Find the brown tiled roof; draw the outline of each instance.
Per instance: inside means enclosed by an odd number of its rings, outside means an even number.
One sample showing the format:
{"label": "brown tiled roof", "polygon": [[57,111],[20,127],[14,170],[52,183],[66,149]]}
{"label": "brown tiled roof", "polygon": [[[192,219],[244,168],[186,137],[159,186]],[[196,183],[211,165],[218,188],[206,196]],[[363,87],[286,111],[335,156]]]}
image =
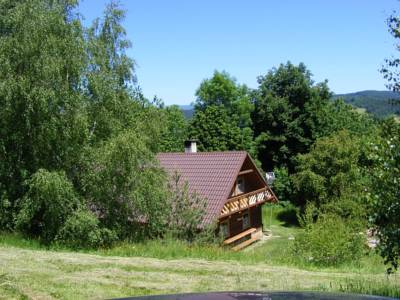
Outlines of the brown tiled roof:
{"label": "brown tiled roof", "polygon": [[188,153],[159,153],[157,157],[161,165],[169,174],[173,174],[176,170],[182,177],[181,178],[189,183],[189,187],[191,191],[195,191],[202,197],[207,198],[207,213],[205,217],[205,223],[212,223],[220,213],[226,200],[228,198],[237,176],[248,154],[244,151],[226,151],[224,152],[210,152]]}

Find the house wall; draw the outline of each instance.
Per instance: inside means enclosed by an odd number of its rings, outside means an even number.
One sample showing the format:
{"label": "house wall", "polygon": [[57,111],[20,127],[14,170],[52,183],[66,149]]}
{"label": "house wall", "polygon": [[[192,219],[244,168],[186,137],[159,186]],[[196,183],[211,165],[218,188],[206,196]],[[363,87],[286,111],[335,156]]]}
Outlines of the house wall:
{"label": "house wall", "polygon": [[259,228],[257,227],[262,227],[262,207],[263,206],[260,205],[250,208],[250,215],[252,226],[252,227]]}
{"label": "house wall", "polygon": [[[241,175],[237,177],[234,187],[232,189],[230,196],[232,197],[251,192],[262,188],[266,186],[265,185],[259,178],[255,171],[254,172],[247,174]],[[244,183],[244,189],[240,189],[238,186],[238,180],[241,179]]]}
{"label": "house wall", "polygon": [[[250,228],[262,228],[262,224],[261,205],[260,205],[235,213],[230,216],[220,220],[220,223],[228,221],[229,234],[226,238],[231,237],[236,235]],[[249,216],[249,225],[247,228],[243,228],[243,216],[247,213]]]}

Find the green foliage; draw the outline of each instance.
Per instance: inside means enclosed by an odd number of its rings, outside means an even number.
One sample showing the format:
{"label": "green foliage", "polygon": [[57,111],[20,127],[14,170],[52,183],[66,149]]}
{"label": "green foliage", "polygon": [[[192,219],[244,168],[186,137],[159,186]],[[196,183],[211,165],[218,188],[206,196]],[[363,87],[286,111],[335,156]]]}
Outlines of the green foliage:
{"label": "green foliage", "polygon": [[98,218],[90,211],[81,209],[76,211],[67,218],[65,223],[58,233],[55,239],[57,242],[67,246],[72,249],[108,247],[110,246],[116,241],[117,237],[114,232],[106,228],[100,228]]}
{"label": "green foliage", "polygon": [[331,135],[340,130],[346,130],[357,135],[367,135],[372,133],[376,128],[376,122],[370,114],[361,113],[356,110],[350,105],[346,104],[341,98],[334,101],[327,103],[327,105],[323,107],[322,113],[318,114],[318,121],[314,123],[317,127],[313,130],[315,139],[322,137]]}
{"label": "green foliage", "polygon": [[[119,238],[137,236],[155,237],[164,231],[165,219],[168,212],[165,205],[168,197],[166,190],[165,176],[153,158],[156,151],[178,151],[186,135],[185,121],[176,108],[163,108],[156,98],[152,103],[144,98],[136,82],[134,71],[135,62],[125,54],[131,45],[121,24],[126,14],[114,1],[107,7],[102,18],[96,19],[91,27],[86,28],[82,25],[79,15],[75,13],[79,1],[52,1],[48,0],[16,1],[5,0],[0,2],[0,117],[0,227],[13,230],[15,215],[20,230],[27,234],[40,237],[47,243],[52,241],[62,225],[67,221],[59,239],[75,247],[101,245],[107,242],[95,237],[106,228],[118,234]],[[81,198],[86,199],[83,205],[73,204]],[[77,236],[81,236],[82,244],[77,244]],[[87,207],[91,212],[82,212],[83,207]],[[94,215],[100,224],[95,224]],[[81,225],[87,221],[87,228]],[[93,230],[93,237],[87,234]],[[73,213],[79,207],[80,211]]]}
{"label": "green foliage", "polygon": [[367,112],[378,118],[384,118],[394,114],[400,115],[400,107],[394,104],[400,99],[400,95],[398,93],[390,91],[360,91],[360,92],[344,94],[336,95],[333,96],[333,99],[341,98],[348,104],[352,105],[354,107],[363,109]]}
{"label": "green foliage", "polygon": [[297,157],[297,172],[292,176],[297,197],[297,201],[301,204],[305,204],[306,201],[311,201],[319,208],[322,204],[337,200],[345,196],[356,198],[364,191],[365,179],[359,166],[359,162],[361,153],[359,141],[355,136],[346,131],[341,131],[335,135],[319,139],[307,154],[302,154]]}
{"label": "green foliage", "polygon": [[229,150],[240,149],[241,139],[240,129],[230,120],[225,109],[218,106],[209,106],[203,111],[196,111],[194,116],[190,124],[190,136],[199,139],[199,151],[225,151]]}
{"label": "green foliage", "polygon": [[5,190],[0,189],[0,228],[2,228],[8,230],[12,229],[12,225],[11,224],[13,223],[12,218],[11,202],[8,199],[7,194]]}
{"label": "green foliage", "polygon": [[170,212],[167,220],[168,228],[167,236],[177,239],[189,241],[203,242],[212,241],[215,239],[216,226],[209,226],[205,224],[205,218],[206,214],[207,202],[194,192],[190,192],[188,182],[181,180],[181,175],[175,171],[168,185],[171,196],[169,205],[171,206]]}
{"label": "green foliage", "polygon": [[163,132],[161,133],[159,151],[164,152],[179,152],[183,151],[184,146],[184,142],[187,138],[187,123],[185,117],[183,113],[178,106],[174,105],[175,106],[169,106],[162,110],[163,116],[164,116],[163,123]]}
{"label": "green foliage", "polygon": [[153,154],[148,148],[144,140],[134,132],[126,131],[94,148],[88,149],[86,155],[80,180],[82,184],[82,190],[89,207],[100,217],[101,225],[118,233],[120,237],[133,236],[137,235],[151,237],[156,235],[163,230],[163,222],[166,212],[166,194],[165,175],[157,165]]}
{"label": "green foliage", "polygon": [[294,171],[296,163],[294,159],[297,154],[307,153],[314,142],[318,138],[330,135],[340,130],[346,129],[359,134],[363,134],[370,131],[374,124],[373,120],[367,115],[358,114],[350,105],[346,105],[343,101],[331,101],[331,94],[326,81],[315,84],[311,78],[311,74],[304,64],[294,65],[289,62],[274,68],[265,75],[258,78],[259,86],[254,96],[255,109],[252,116],[254,127],[255,140],[257,144],[260,160],[265,170],[270,170],[276,167],[287,167],[290,174]]}
{"label": "green foliage", "polygon": [[195,113],[193,118],[190,123],[190,136],[199,139],[200,143],[200,150],[213,151],[217,150],[221,151],[228,150],[247,150],[253,155],[256,153],[253,141],[253,136],[251,114],[254,108],[251,102],[251,93],[246,86],[237,84],[235,79],[231,77],[228,73],[215,71],[212,78],[204,80],[196,92]]}
{"label": "green foliage", "polygon": [[[399,75],[398,68],[400,64],[400,58],[396,57],[391,58],[385,59],[385,63],[380,70],[383,75],[384,79],[386,79],[388,83],[387,84],[387,88],[395,92],[400,92],[400,80]],[[388,29],[390,34],[396,39],[396,42],[400,37],[400,18],[395,11],[387,20]],[[397,42],[396,46],[396,50],[399,51],[399,45]]]}
{"label": "green foliage", "polygon": [[63,224],[73,212],[81,206],[81,202],[75,192],[71,182],[70,183],[63,172],[51,172],[41,169],[35,173],[27,183],[28,189],[20,204],[21,208],[17,216],[17,226],[21,231],[30,236],[39,237],[45,243],[49,243],[53,241]]}
{"label": "green foliage", "polygon": [[304,233],[297,236],[292,251],[301,261],[321,266],[336,266],[350,262],[357,262],[361,259],[365,245],[365,236],[361,233],[357,232],[354,227],[349,224],[347,220],[340,217],[334,214],[319,214],[317,218],[314,205],[308,205],[304,214],[300,219],[300,223],[304,229]]}
{"label": "green foliage", "polygon": [[0,66],[0,181],[9,203],[8,216],[16,209],[16,199],[21,198],[25,191],[23,183],[40,168],[52,170],[63,169],[69,174],[87,138],[87,120],[84,108],[82,89],[80,84],[85,65],[84,41],[80,21],[72,12],[76,5],[75,1],[49,1],[43,0],[21,1],[8,1],[0,1]]}
{"label": "green foliage", "polygon": [[124,52],[130,47],[130,43],[126,38],[126,33],[121,24],[125,16],[125,12],[117,7],[116,2],[111,2],[107,7],[102,18],[97,18],[87,32],[87,53],[89,60],[87,68],[87,83],[90,136],[91,142],[95,143],[106,139],[117,134],[122,130],[132,127],[136,123],[135,113],[138,109],[138,103],[132,101],[133,93],[130,86],[135,83],[136,79],[134,75],[134,61],[127,56]]}
{"label": "green foliage", "polygon": [[373,181],[371,218],[372,224],[376,227],[378,236],[380,241],[378,246],[387,264],[391,264],[391,268],[387,269],[390,272],[397,269],[400,261],[400,221],[399,217],[400,213],[400,126],[395,120],[391,119],[383,123],[381,129],[381,140],[377,139],[372,145],[371,150],[370,157],[374,162],[374,166],[372,170]]}
{"label": "green foliage", "polygon": [[280,168],[275,168],[274,171],[276,179],[275,180],[272,187],[275,194],[280,202],[283,201],[288,201],[290,200],[292,195],[293,195],[292,186],[293,186],[291,178],[289,175],[287,168],[282,167]]}
{"label": "green foliage", "polygon": [[267,75],[258,77],[259,87],[255,95],[255,109],[252,117],[254,126],[254,131],[258,148],[260,160],[264,169],[270,169],[283,166],[288,167],[290,172],[294,169],[294,165],[291,160],[297,153],[306,153],[313,142],[315,134],[313,131],[319,127],[316,121],[322,118],[315,115],[321,113],[323,107],[328,101],[330,97],[330,93],[326,83],[327,82],[316,84],[311,80],[311,74],[304,64],[300,63],[297,67],[289,62],[286,65],[282,64],[277,68],[272,69]]}

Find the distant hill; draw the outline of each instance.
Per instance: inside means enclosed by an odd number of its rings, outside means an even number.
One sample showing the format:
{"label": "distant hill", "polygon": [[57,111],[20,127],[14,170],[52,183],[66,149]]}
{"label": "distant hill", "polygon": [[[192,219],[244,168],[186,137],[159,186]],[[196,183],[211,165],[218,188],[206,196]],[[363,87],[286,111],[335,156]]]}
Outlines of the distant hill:
{"label": "distant hill", "polygon": [[191,105],[182,105],[178,106],[180,107],[186,119],[191,119],[193,117],[194,111],[194,107]]}
{"label": "distant hill", "polygon": [[353,93],[341,94],[337,94],[333,96],[333,99],[341,98],[347,103],[355,107],[363,109],[379,118],[383,118],[393,114],[400,115],[400,94],[389,91],[383,91],[367,90]]}
{"label": "distant hill", "polygon": [[[351,93],[343,94],[336,94],[331,98],[336,99],[341,98],[347,103],[355,107],[360,109],[360,111],[365,111],[374,115],[379,118],[383,118],[393,114],[400,116],[400,93],[396,93],[389,91],[385,91],[368,90]],[[194,113],[194,109],[192,105],[181,105],[179,106],[187,119],[191,119]]]}

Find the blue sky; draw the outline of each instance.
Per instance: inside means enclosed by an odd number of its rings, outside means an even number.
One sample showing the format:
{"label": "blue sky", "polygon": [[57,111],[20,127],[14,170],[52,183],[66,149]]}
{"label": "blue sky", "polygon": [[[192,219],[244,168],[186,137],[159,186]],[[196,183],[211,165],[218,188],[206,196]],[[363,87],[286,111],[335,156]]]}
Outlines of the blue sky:
{"label": "blue sky", "polygon": [[[127,16],[124,22],[128,37],[134,45],[127,54],[136,60],[138,81],[146,97],[151,98],[155,95],[163,99],[166,104],[188,104],[195,99],[195,92],[202,80],[211,77],[214,70],[226,70],[240,82],[253,88],[257,87],[257,76],[267,73],[271,68],[289,60],[294,63],[304,62],[314,75],[314,81],[328,80],[330,88],[337,94],[369,89],[384,90],[386,86],[379,69],[385,58],[395,54],[394,41],[388,32],[385,20],[394,9],[398,8],[400,3],[396,0],[303,0],[212,0],[121,0],[122,7],[127,10]],[[101,15],[108,0],[81,0],[80,11],[88,24],[96,17]]]}

